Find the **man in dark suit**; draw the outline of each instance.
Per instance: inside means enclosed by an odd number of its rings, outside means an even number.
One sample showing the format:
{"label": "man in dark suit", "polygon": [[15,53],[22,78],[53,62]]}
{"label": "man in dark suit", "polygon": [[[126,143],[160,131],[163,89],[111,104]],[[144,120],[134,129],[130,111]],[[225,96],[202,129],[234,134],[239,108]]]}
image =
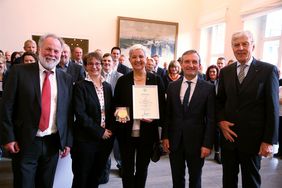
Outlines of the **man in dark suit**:
{"label": "man in dark suit", "polygon": [[155,54],[151,57],[155,60],[155,65],[156,63],[155,67],[155,71],[157,74],[158,75],[162,78],[164,77],[166,73],[165,69],[164,69],[160,67],[159,68],[159,63],[160,59],[159,61],[159,55]]}
{"label": "man in dark suit", "polygon": [[252,57],[252,53],[254,49],[254,43],[252,34],[248,31],[243,31],[232,34],[232,48],[237,62],[223,68],[220,72],[217,99],[217,119],[223,135],[221,138],[223,171],[223,188],[234,188],[238,186],[238,178],[239,168],[241,165],[242,183],[242,188],[256,187],[260,187],[261,183],[261,178],[259,173],[261,158],[262,156],[266,157],[273,153],[272,145],[277,143],[277,134],[279,118],[278,81],[278,72],[276,67],[270,64],[259,61]]}
{"label": "man in dark suit", "polygon": [[111,53],[113,60],[113,70],[114,70],[123,74],[124,75],[132,71],[129,67],[126,66],[119,62],[119,58],[121,54],[121,49],[118,47],[114,47],[111,49]]}
{"label": "man in dark suit", "polygon": [[184,74],[183,78],[169,84],[167,92],[166,121],[162,131],[163,145],[165,152],[170,152],[169,156],[170,160],[172,175],[173,187],[181,188],[185,188],[185,164],[187,164],[189,175],[189,187],[197,188],[201,188],[201,180],[202,168],[204,164],[204,159],[210,154],[213,144],[213,140],[215,124],[215,90],[213,85],[203,80],[198,77],[198,71],[200,64],[200,57],[196,50],[189,50],[182,55],[181,66]]}
{"label": "man in dark suit", "polygon": [[82,48],[77,46],[77,47],[74,48],[72,52],[72,57],[73,57],[71,62],[72,62],[81,66],[83,66],[83,50]]}
{"label": "man in dark suit", "polygon": [[81,80],[84,80],[85,76],[85,72],[83,66],[81,66],[75,63],[70,61],[71,51],[70,52],[70,47],[66,44],[64,44],[63,49],[60,60],[59,64],[57,65],[57,69],[61,70],[71,75],[73,80],[73,83],[77,82]]}
{"label": "man in dark suit", "polygon": [[11,153],[14,177],[14,187],[42,187],[51,188],[53,184],[55,170],[59,155],[59,149],[62,158],[68,155],[72,144],[72,139],[71,128],[73,119],[73,115],[71,110],[72,92],[72,80],[69,75],[60,71],[56,70],[56,66],[59,62],[63,45],[63,41],[55,35],[50,34],[41,37],[39,41],[39,63],[17,65],[12,68],[7,83],[3,98],[3,107],[1,127],[2,129],[2,143],[7,151]]}

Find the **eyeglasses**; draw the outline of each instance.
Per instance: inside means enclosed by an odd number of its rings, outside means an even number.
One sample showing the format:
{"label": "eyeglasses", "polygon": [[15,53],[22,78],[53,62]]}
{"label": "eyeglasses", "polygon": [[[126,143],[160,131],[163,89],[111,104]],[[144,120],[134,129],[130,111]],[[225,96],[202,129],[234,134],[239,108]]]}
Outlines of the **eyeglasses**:
{"label": "eyeglasses", "polygon": [[87,63],[88,66],[93,66],[97,67],[101,66],[101,63]]}

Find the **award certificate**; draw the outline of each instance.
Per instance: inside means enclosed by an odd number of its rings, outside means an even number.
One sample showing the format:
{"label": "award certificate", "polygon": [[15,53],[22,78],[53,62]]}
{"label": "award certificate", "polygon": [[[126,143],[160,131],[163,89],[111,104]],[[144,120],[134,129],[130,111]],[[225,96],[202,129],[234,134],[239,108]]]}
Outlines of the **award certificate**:
{"label": "award certificate", "polygon": [[158,90],[157,85],[146,85],[144,86],[134,85],[132,86],[133,92],[133,118],[136,119],[159,119],[159,107],[158,94]]}

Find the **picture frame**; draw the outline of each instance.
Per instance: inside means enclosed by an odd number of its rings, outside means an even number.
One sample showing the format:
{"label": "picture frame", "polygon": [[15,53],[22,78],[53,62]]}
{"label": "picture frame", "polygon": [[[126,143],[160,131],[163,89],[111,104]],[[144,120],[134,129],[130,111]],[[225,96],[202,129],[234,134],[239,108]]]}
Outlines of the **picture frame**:
{"label": "picture frame", "polygon": [[176,54],[177,50],[178,28],[178,23],[174,22],[170,22],[153,20],[134,18],[127,17],[123,17],[119,16],[118,19],[118,45],[121,49],[122,53],[128,56],[130,47],[135,44],[141,44],[148,49],[147,53],[147,57],[152,56],[156,54],[159,55],[161,61],[169,63],[172,60],[177,60]]}

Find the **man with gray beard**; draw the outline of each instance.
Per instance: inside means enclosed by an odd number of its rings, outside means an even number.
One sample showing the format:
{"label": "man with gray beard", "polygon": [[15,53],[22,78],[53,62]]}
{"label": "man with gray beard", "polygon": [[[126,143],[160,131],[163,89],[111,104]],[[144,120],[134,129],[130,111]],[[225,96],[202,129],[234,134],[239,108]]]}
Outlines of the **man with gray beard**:
{"label": "man with gray beard", "polygon": [[52,34],[48,34],[41,37],[38,44],[39,48],[39,63],[18,65],[13,67],[10,75],[7,81],[6,89],[3,98],[3,109],[1,127],[1,135],[3,147],[12,155],[12,163],[14,178],[14,187],[30,188],[31,187],[39,187],[52,188],[53,184],[56,167],[59,155],[62,157],[68,156],[72,142],[71,128],[73,119],[73,115],[71,110],[72,90],[72,77],[61,71],[56,70],[56,66],[59,62],[64,42],[58,37]]}

